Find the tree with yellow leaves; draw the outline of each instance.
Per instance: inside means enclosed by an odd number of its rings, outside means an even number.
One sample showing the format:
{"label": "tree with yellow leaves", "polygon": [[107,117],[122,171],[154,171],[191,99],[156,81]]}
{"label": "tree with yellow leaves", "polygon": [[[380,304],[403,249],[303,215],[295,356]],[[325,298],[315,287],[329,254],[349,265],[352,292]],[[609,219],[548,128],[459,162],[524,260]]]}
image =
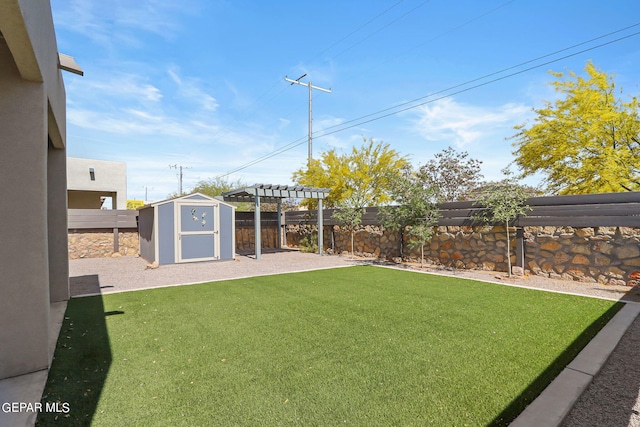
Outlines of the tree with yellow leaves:
{"label": "tree with yellow leaves", "polygon": [[533,110],[537,115],[533,125],[528,128],[526,123],[515,128],[520,132],[513,137],[517,164],[525,177],[541,171],[546,176],[547,192],[562,194],[581,194],[640,190],[640,120],[638,99],[633,97],[626,101],[617,96],[612,76],[598,69],[589,61],[585,68],[588,77],[581,77],[570,71],[568,78],[561,72],[551,72],[558,80],[552,83],[557,93],[564,96],[554,102],[546,102],[543,108]]}
{"label": "tree with yellow leaves", "polygon": [[[297,184],[311,187],[332,189],[329,194],[323,201],[326,208],[337,207],[342,201],[349,200],[351,206],[359,208],[384,204],[391,201],[389,194],[391,178],[399,173],[408,163],[407,159],[391,148],[388,144],[365,139],[361,147],[353,147],[349,153],[340,154],[334,149],[322,153],[320,159],[315,159],[310,162],[307,168],[301,168],[293,173],[293,179]],[[312,209],[316,207],[317,202],[313,199],[305,199],[302,204]]]}

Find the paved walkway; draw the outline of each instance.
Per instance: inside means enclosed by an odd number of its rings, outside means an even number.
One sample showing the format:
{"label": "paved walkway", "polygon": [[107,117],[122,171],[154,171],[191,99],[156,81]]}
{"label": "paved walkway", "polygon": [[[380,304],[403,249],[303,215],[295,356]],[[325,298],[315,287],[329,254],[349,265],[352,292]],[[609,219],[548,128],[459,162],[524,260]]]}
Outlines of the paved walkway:
{"label": "paved walkway", "polygon": [[[72,296],[103,294],[253,276],[339,267],[375,262],[370,259],[355,259],[339,256],[319,256],[315,254],[304,254],[297,251],[283,251],[275,253],[265,253],[259,261],[250,256],[238,256],[235,261],[212,262],[166,265],[152,270],[142,258],[127,257],[111,259],[83,259],[70,261],[70,284]],[[577,399],[586,387],[587,389],[564,422],[566,427],[583,426],[627,426],[640,427],[640,401],[637,394],[640,389],[640,320],[633,304],[625,311],[627,325],[619,321],[615,332],[605,334],[611,337],[604,343],[594,340],[593,347],[604,367],[595,369],[590,356],[585,358],[595,378],[589,387],[582,381],[582,389],[572,391]],[[640,290],[636,289],[552,280],[537,277],[521,278],[507,278],[505,274],[479,271],[463,271],[429,267],[422,271],[506,284],[617,300],[640,301]],[[0,381],[0,402],[11,401],[39,402],[46,379],[46,371],[31,375]],[[568,405],[564,404],[562,416],[553,422],[546,420],[543,424],[534,416],[518,424],[535,426],[558,425],[575,402],[573,398]],[[0,426],[32,426],[36,416],[8,419],[0,410]],[[543,404],[545,400],[557,406],[558,399],[545,395],[551,387],[541,396],[542,408],[536,409],[537,413],[549,412],[550,407]],[[51,314],[60,318],[52,322],[59,327],[66,304],[53,310]],[[607,357],[617,342],[617,337],[613,343],[611,336],[617,335],[623,337],[611,357]],[[400,266],[399,268],[412,269],[416,266]]]}

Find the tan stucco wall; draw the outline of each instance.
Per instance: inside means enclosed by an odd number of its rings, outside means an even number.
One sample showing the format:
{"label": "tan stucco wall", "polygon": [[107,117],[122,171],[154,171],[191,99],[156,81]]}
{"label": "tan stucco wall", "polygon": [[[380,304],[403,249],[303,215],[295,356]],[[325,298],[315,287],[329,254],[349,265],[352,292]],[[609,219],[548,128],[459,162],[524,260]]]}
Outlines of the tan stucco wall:
{"label": "tan stucco wall", "polygon": [[66,96],[63,82],[58,67],[59,60],[50,4],[47,0],[34,2],[30,0],[1,0],[0,5],[0,29],[10,50],[21,77],[25,80],[40,82],[44,83],[44,89],[47,96],[47,121],[53,144],[56,148],[64,148],[66,137]]}
{"label": "tan stucco wall", "polygon": [[0,107],[2,147],[9,147],[0,158],[0,180],[3,184],[3,198],[12,202],[0,204],[0,233],[3,237],[3,243],[0,247],[1,270],[0,285],[2,296],[0,303],[0,340],[3,344],[0,356],[0,378],[7,377],[46,368],[48,364],[48,337],[49,299],[48,284],[49,280],[47,210],[47,146],[44,142],[47,137],[45,120],[47,107],[43,84],[21,80],[5,43],[0,43]]}
{"label": "tan stucco wall", "polygon": [[[114,202],[117,203],[116,200],[116,193],[85,191],[68,190],[68,209],[102,209],[101,197],[112,197]],[[116,209],[115,205],[113,209]]]}
{"label": "tan stucco wall", "polygon": [[2,197],[8,203],[0,203],[0,234],[3,240],[0,252],[0,379],[48,368],[50,362],[49,343],[49,309],[51,301],[61,301],[69,298],[66,250],[67,242],[65,120],[65,93],[61,74],[57,67],[58,55],[49,1],[0,0],[0,94],[0,145],[2,152],[0,159],[0,177]]}
{"label": "tan stucco wall", "polygon": [[50,296],[50,303],[69,300],[69,266],[66,251],[68,246],[67,221],[66,162],[66,150],[48,148],[48,231]]}
{"label": "tan stucco wall", "polygon": [[[69,157],[67,160],[67,187],[69,191],[69,209],[86,209],[91,208],[83,206],[93,206],[92,209],[100,209],[99,200],[101,195],[105,195],[113,197],[113,209],[126,209],[126,163],[90,159],[76,158]],[[89,171],[90,167],[94,169],[94,174],[95,180],[91,181]],[[81,191],[86,192],[84,195],[79,193]]]}

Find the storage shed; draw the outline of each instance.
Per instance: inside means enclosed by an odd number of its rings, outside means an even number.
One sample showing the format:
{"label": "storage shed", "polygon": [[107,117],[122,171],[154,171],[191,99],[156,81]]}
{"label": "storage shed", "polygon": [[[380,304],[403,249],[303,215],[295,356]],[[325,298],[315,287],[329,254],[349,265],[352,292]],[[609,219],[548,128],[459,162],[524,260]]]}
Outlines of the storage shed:
{"label": "storage shed", "polygon": [[200,193],[195,193],[186,196],[154,203],[139,209],[139,236],[141,256],[149,262],[157,261],[160,265],[187,262],[235,259],[235,207],[222,201]]}

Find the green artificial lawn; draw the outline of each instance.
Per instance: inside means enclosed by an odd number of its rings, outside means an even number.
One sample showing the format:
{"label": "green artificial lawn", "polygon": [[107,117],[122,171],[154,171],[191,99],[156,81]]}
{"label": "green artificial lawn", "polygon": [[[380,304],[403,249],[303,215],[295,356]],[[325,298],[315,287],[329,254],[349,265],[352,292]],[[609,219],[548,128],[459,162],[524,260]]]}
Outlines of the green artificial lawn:
{"label": "green artificial lawn", "polygon": [[348,425],[371,426],[470,426],[505,425],[520,413],[623,305],[614,302],[375,267],[353,267],[260,277],[74,299],[70,300],[42,402],[69,402],[70,413],[41,413],[37,425],[162,426],[327,426]]}

